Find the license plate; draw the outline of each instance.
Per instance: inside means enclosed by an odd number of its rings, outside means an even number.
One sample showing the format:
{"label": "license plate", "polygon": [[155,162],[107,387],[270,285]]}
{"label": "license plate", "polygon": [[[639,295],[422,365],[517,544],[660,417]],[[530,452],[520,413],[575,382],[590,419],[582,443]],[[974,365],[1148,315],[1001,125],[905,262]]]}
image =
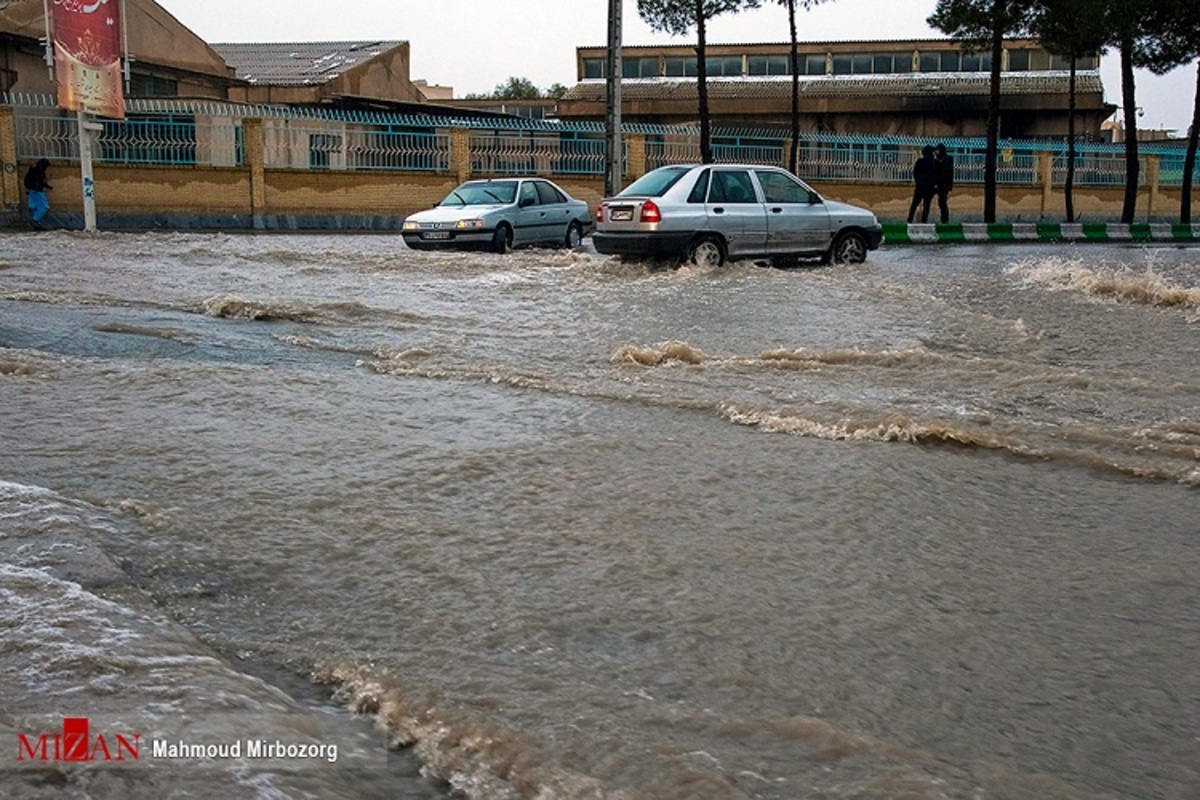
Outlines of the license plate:
{"label": "license plate", "polygon": [[611,221],[631,221],[633,214],[632,209],[613,209],[611,212]]}
{"label": "license plate", "polygon": [[442,240],[449,239],[451,235],[449,231],[436,231],[434,232],[426,232],[421,234],[421,239],[429,239]]}

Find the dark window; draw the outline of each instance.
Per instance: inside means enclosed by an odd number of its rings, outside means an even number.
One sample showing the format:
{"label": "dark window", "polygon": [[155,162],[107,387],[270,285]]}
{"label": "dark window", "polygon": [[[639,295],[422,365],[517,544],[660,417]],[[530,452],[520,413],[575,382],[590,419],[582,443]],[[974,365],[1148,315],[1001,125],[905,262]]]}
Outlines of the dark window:
{"label": "dark window", "polygon": [[519,204],[521,207],[535,205],[538,203],[538,193],[534,182],[530,181],[525,181],[521,186],[519,193]]}
{"label": "dark window", "polygon": [[604,78],[606,75],[606,63],[604,59],[593,59],[583,59],[583,79],[593,79]]}
{"label": "dark window", "polygon": [[695,77],[697,73],[697,61],[695,57],[668,57],[666,60],[666,75],[672,77]]}
{"label": "dark window", "polygon": [[814,75],[823,75],[827,74],[827,60],[825,55],[809,55],[804,58],[804,67],[803,74]]}
{"label": "dark window", "polygon": [[546,205],[564,203],[565,199],[561,193],[552,185],[543,181],[538,181],[536,184],[537,192],[541,203]]}
{"label": "dark window", "polygon": [[706,58],[706,68],[708,76],[719,77],[734,77],[742,75],[742,60],[740,56],[727,56],[723,57],[710,57]]}
{"label": "dark window", "polygon": [[941,62],[940,53],[934,52],[922,52],[920,56],[920,72],[937,72],[941,71]]}
{"label": "dark window", "polygon": [[853,60],[852,56],[844,54],[835,54],[833,57],[833,74],[838,75],[851,74],[853,66]]}
{"label": "dark window", "polygon": [[627,58],[623,60],[622,73],[625,78],[633,78],[658,77],[658,57],[644,57],[642,58]]}
{"label": "dark window", "polygon": [[960,53],[956,52],[943,52],[941,55],[941,72],[956,72],[960,71]]}
{"label": "dark window", "polygon": [[701,173],[695,185],[687,198],[689,203],[703,203],[708,190],[710,174],[710,170],[704,170]]}
{"label": "dark window", "polygon": [[1077,70],[1094,70],[1098,69],[1098,57],[1094,56],[1084,56],[1077,59]]}
{"label": "dark window", "polygon": [[620,192],[618,196],[639,196],[660,197],[685,175],[692,168],[688,167],[662,167],[648,173]]}
{"label": "dark window", "polygon": [[130,75],[129,97],[178,97],[178,84],[175,80],[143,74],[134,73]]}
{"label": "dark window", "polygon": [[873,70],[873,59],[871,55],[867,54],[862,54],[853,56],[853,74],[871,74]]}
{"label": "dark window", "polygon": [[912,53],[903,53],[901,54],[896,54],[893,59],[893,68],[896,73],[912,73]]}
{"label": "dark window", "polygon": [[712,188],[709,198],[709,203],[749,204],[758,202],[749,174],[743,170],[716,170],[712,180]]}
{"label": "dark window", "polygon": [[1028,71],[1030,67],[1030,54],[1028,49],[1019,49],[1017,50],[1012,50],[1008,52],[1008,67],[1010,71]]}
{"label": "dark window", "polygon": [[873,72],[879,74],[889,74],[895,72],[893,64],[894,63],[892,54],[878,54],[873,57]]}
{"label": "dark window", "polygon": [[976,72],[980,71],[981,57],[979,53],[964,53],[962,59],[962,64],[961,69],[965,72]]}
{"label": "dark window", "polygon": [[788,56],[775,56],[753,55],[747,57],[747,75],[788,75]]}
{"label": "dark window", "polygon": [[783,173],[772,171],[755,171],[763,190],[765,203],[810,203],[812,195],[809,190],[791,177]]}

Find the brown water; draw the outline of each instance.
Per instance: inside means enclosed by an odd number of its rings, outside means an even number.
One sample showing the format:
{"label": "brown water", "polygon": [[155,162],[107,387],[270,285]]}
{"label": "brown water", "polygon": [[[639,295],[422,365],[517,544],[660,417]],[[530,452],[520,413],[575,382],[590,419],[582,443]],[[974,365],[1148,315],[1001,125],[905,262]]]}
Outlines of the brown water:
{"label": "brown water", "polygon": [[[0,795],[20,797],[190,797],[755,798],[1197,798],[1200,781],[1200,250],[1121,246],[890,248],[858,267],[776,270],[744,264],[713,271],[620,262],[587,252],[523,251],[508,256],[416,254],[390,236],[54,235],[0,237]],[[338,760],[141,757],[136,765],[15,763],[17,734],[61,730],[63,716],[89,716],[95,729],[142,732],[145,741],[226,743],[248,738],[338,744]]]}

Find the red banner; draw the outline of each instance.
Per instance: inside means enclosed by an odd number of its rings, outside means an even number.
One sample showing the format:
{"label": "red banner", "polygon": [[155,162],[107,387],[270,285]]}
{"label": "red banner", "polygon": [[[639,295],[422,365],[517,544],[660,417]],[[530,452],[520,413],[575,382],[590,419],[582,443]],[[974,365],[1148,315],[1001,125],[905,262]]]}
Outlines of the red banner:
{"label": "red banner", "polygon": [[123,119],[125,115],[121,65],[121,25],[119,0],[52,0],[53,33],[59,105],[63,108]]}

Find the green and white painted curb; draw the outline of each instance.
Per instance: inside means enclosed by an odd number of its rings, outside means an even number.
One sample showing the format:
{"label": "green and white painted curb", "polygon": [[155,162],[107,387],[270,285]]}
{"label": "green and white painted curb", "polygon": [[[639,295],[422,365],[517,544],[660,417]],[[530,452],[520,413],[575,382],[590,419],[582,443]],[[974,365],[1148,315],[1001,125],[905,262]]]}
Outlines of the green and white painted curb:
{"label": "green and white painted curb", "polygon": [[885,244],[918,244],[980,242],[1150,242],[1179,243],[1200,241],[1200,224],[1189,225],[1174,223],[1137,223],[1129,224],[1107,223],[974,223],[920,224],[885,222],[883,226]]}

